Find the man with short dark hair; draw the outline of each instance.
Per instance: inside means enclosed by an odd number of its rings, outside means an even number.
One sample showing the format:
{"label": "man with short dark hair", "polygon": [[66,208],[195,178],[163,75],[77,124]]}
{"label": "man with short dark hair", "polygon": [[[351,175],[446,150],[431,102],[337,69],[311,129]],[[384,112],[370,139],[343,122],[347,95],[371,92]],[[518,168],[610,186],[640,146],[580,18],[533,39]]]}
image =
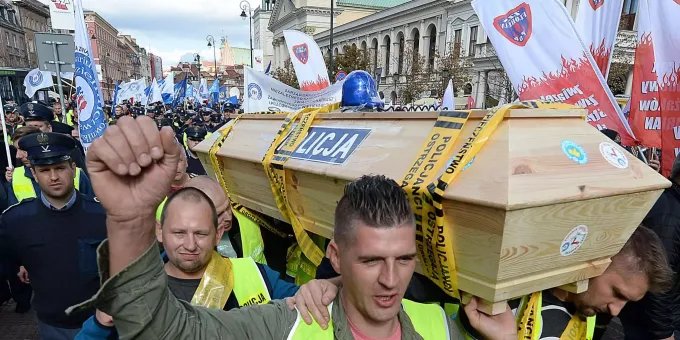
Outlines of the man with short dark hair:
{"label": "man with short dark hair", "polygon": [[652,229],[660,238],[667,254],[668,262],[675,275],[672,289],[668,292],[650,292],[640,302],[631,304],[625,308],[620,317],[624,328],[626,339],[648,339],[652,340],[665,339],[673,339],[676,332],[680,331],[680,280],[678,276],[680,267],[680,154],[675,159],[669,179],[671,180],[672,186],[664,191],[642,223]]}
{"label": "man with short dark hair", "polygon": [[[123,118],[116,127],[124,131],[107,130],[101,138],[96,139],[89,150],[88,159],[96,190],[102,193],[99,198],[107,211],[108,240],[100,249],[100,263],[103,277],[110,277],[95,298],[71,310],[78,310],[96,304],[99,309],[113,317],[121,337],[145,339],[162,338],[185,339],[249,339],[256,340],[279,339],[354,339],[356,334],[389,339],[461,339],[458,329],[438,305],[424,305],[402,300],[403,292],[414,270],[416,260],[415,225],[406,194],[397,183],[381,176],[363,177],[348,187],[346,196],[358,200],[346,203],[353,209],[357,209],[354,220],[343,226],[337,226],[348,241],[332,242],[329,251],[331,262],[342,275],[343,288],[330,306],[328,328],[323,330],[323,325],[304,326],[297,311],[292,311],[281,301],[227,312],[202,309],[178,302],[167,290],[167,281],[153,237],[154,210],[163,199],[172,179],[182,151],[175,141],[172,129],[165,127],[159,132],[150,118],[141,117],[136,120]],[[479,312],[474,298],[465,309],[475,327],[489,339],[517,339],[516,320],[509,309],[501,315],[490,317]],[[126,146],[122,155],[109,153],[111,145]],[[144,131],[145,136],[139,136],[131,131]],[[384,208],[388,211],[375,211]]]}
{"label": "man with short dark hair", "polygon": [[50,132],[26,135],[19,140],[19,148],[26,152],[31,165],[30,172],[40,187],[37,197],[27,198],[5,211],[0,222],[0,252],[17,268],[22,265],[21,274],[24,280],[29,280],[34,290],[33,305],[36,311],[41,338],[47,340],[70,340],[74,338],[83,322],[94,313],[94,308],[69,315],[63,313],[66,307],[91,296],[99,288],[99,277],[96,264],[96,248],[106,237],[105,212],[97,201],[76,191],[74,181],[77,169],[69,155],[75,147],[72,137]]}

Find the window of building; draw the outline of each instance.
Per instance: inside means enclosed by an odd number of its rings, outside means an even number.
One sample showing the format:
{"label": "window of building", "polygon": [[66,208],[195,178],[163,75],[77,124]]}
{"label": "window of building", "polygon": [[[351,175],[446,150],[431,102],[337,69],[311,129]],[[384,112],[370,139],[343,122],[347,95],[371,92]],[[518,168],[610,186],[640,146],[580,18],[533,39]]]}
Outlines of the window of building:
{"label": "window of building", "polygon": [[468,55],[473,56],[475,55],[475,46],[477,42],[478,30],[478,26],[473,26],[471,27],[470,28],[470,42],[468,50]]}
{"label": "window of building", "polygon": [[7,46],[10,46],[11,47],[10,37],[8,32],[5,32],[6,42],[7,40]]}
{"label": "window of building", "polygon": [[624,30],[634,30],[635,19],[639,4],[639,0],[624,0],[623,8],[622,13],[619,29]]}
{"label": "window of building", "polygon": [[13,42],[14,48],[17,48],[18,49],[17,39],[16,35],[13,34],[12,36],[13,38]]}

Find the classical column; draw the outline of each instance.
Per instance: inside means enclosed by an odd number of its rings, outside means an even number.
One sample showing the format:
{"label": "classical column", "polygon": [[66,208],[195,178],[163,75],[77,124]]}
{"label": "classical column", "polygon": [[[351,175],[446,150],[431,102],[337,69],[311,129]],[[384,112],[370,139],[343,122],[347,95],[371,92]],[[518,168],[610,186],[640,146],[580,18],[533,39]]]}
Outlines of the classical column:
{"label": "classical column", "polygon": [[426,31],[425,26],[424,20],[420,20],[420,27],[419,32],[420,38],[419,49],[418,51],[419,55],[424,56],[426,55],[425,45],[425,41],[426,35],[429,38]]}
{"label": "classical column", "polygon": [[485,108],[486,91],[487,79],[488,75],[488,71],[480,71],[478,74],[478,80],[476,97],[475,101],[476,103],[476,107],[481,108]]}

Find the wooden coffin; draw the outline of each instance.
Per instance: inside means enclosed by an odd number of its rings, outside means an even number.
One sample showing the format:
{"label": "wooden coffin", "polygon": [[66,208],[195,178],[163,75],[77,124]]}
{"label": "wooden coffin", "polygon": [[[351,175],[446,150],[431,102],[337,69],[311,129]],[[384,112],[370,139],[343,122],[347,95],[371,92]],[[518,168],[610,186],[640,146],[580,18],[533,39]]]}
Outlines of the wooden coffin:
{"label": "wooden coffin", "polygon": [[[444,196],[445,219],[454,227],[446,231],[454,241],[459,289],[493,304],[536,291],[561,286],[576,293],[587,289],[587,279],[602,274],[610,262],[610,258],[620,250],[669,182],[619,146],[614,146],[627,160],[627,166],[616,165],[616,157],[607,159],[600,150],[602,142],[614,147],[610,140],[582,119],[583,111],[578,109],[556,110],[512,109],[475,159],[446,190]],[[310,159],[309,143],[300,145],[304,152],[288,160],[286,167],[294,176],[287,189],[295,202],[293,209],[307,231],[330,238],[332,234],[334,210],[346,183],[366,174],[384,174],[400,183],[416,158],[437,117],[437,112],[392,113],[341,113],[319,114],[313,124],[316,129],[370,129],[368,135],[343,163],[323,157]],[[245,115],[236,123],[218,154],[231,197],[240,204],[283,221],[261,161],[286,115]],[[484,116],[485,111],[474,111],[447,160],[452,157]],[[217,134],[197,146],[202,161],[208,172],[213,172],[208,154]],[[318,150],[320,156],[334,150]],[[579,152],[573,150],[586,152],[587,162]],[[582,243],[573,247],[570,242]]]}

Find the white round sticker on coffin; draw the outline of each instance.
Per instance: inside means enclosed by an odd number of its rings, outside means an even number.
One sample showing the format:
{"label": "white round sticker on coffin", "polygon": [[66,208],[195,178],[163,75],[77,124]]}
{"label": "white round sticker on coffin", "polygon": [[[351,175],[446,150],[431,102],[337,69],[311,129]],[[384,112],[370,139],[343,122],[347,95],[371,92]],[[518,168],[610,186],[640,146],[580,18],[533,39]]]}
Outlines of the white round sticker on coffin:
{"label": "white round sticker on coffin", "polygon": [[602,155],[610,164],[617,168],[621,169],[625,169],[629,167],[629,162],[627,157],[624,152],[619,149],[615,144],[607,142],[602,142],[599,148]]}
{"label": "white round sticker on coffin", "polygon": [[580,248],[585,241],[588,233],[588,227],[584,225],[579,225],[572,229],[567,235],[562,242],[560,246],[560,252],[562,256],[570,256]]}

